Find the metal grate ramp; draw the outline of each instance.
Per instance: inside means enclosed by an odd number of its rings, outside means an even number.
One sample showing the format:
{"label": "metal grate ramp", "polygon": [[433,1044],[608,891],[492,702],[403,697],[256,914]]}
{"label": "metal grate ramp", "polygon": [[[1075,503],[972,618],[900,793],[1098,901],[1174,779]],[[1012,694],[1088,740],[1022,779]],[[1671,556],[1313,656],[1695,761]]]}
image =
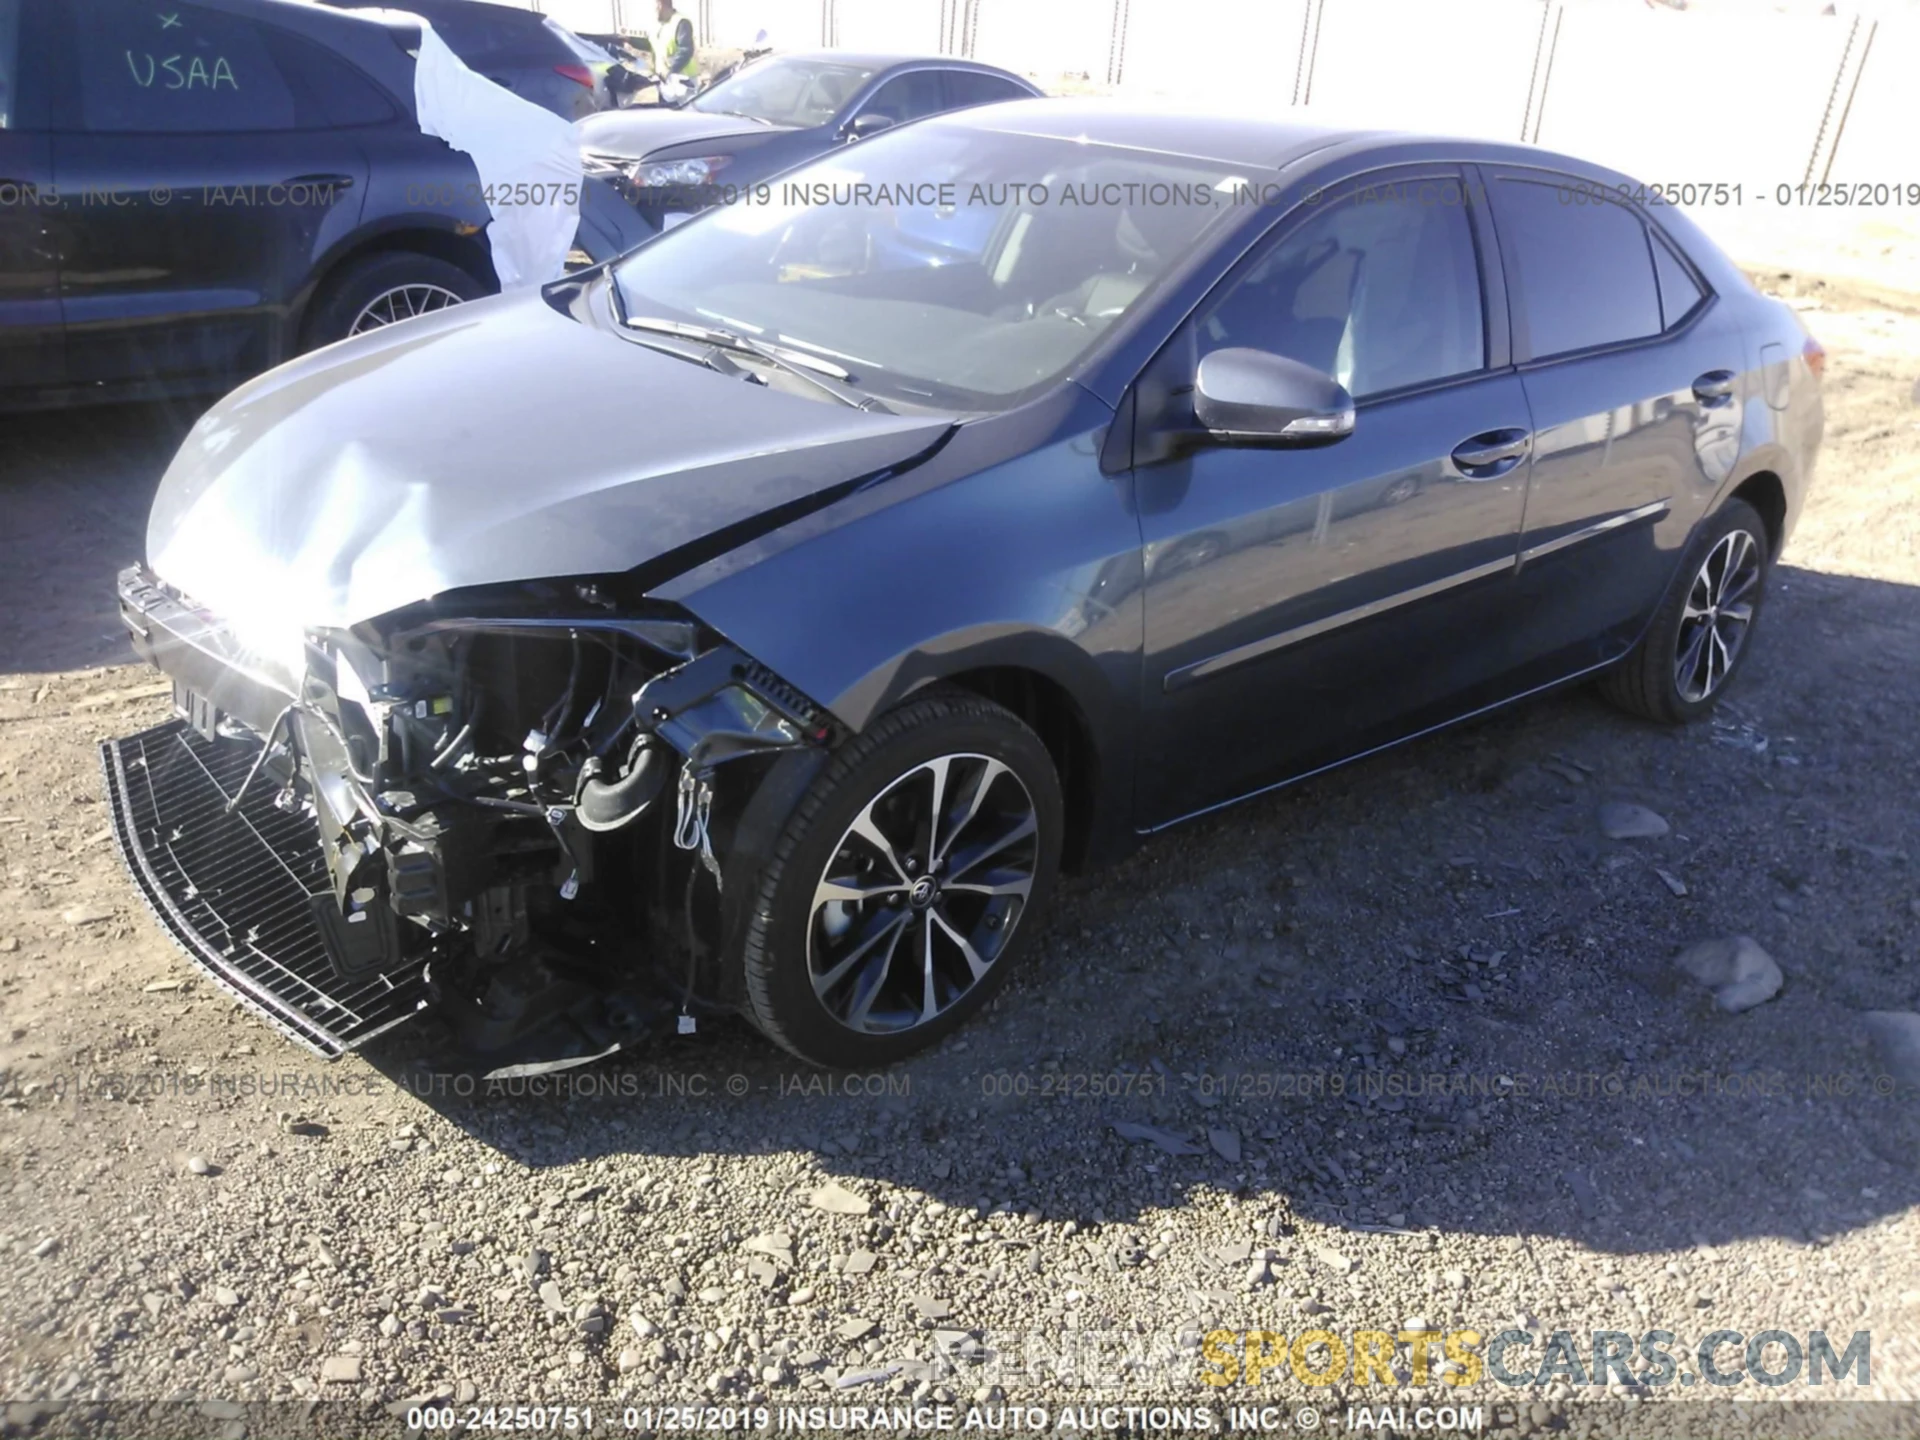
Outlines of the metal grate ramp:
{"label": "metal grate ramp", "polygon": [[273,785],[258,779],[233,814],[225,808],[259,751],[256,745],[233,739],[207,740],[179,719],[100,746],[115,840],[136,884],[171,938],[224,988],[254,1008],[290,1038],[330,1059],[413,1017],[425,1002],[424,959],[348,981],[340,979],[327,949],[313,902],[333,903],[318,830],[312,815],[275,806]]}

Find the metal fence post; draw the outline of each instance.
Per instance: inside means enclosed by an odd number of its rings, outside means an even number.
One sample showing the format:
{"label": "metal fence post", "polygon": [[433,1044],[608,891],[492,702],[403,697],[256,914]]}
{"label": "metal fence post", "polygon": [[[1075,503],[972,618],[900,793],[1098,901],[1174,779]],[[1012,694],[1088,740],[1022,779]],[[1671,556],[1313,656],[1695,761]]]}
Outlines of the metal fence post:
{"label": "metal fence post", "polygon": [[1295,104],[1310,104],[1313,77],[1316,64],[1321,25],[1328,0],[1308,0],[1307,13],[1303,14],[1302,45],[1300,57],[1296,65]]}
{"label": "metal fence post", "polygon": [[1843,50],[1817,130],[1803,177],[1803,185],[1810,184],[1825,141],[1827,129],[1847,71],[1859,25],[1859,18],[1856,13],[1849,29]]}
{"label": "metal fence post", "polygon": [[[1554,19],[1539,88],[1538,105],[1534,110],[1531,143],[1538,143],[1555,59],[1557,54],[1557,46],[1565,11],[1563,6],[1555,5],[1554,10]],[[1529,138],[1523,135],[1523,140]]]}
{"label": "metal fence post", "polygon": [[1527,142],[1533,114],[1535,97],[1539,84],[1541,67],[1547,38],[1548,24],[1555,8],[1554,0],[1543,0],[1541,8],[1541,22],[1536,39],[1536,47],[1529,79],[1529,86],[1519,136],[1522,143]]}
{"label": "metal fence post", "polygon": [[1877,19],[1872,22],[1856,66],[1846,102],[1833,136],[1821,178],[1822,185],[1827,183],[1837,156],[1846,124],[1877,33],[1878,23]]}
{"label": "metal fence post", "polygon": [[1112,20],[1110,26],[1110,40],[1107,70],[1107,84],[1120,84],[1123,75],[1130,11],[1130,0],[1113,0]]}

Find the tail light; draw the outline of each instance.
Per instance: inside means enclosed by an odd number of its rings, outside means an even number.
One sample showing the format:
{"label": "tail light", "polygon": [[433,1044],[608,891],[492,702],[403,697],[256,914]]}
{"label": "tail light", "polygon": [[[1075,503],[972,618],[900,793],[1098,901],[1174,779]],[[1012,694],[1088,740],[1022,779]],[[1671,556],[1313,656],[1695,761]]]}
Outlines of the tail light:
{"label": "tail light", "polygon": [[1817,340],[1810,337],[1805,342],[1802,354],[1808,368],[1816,380],[1823,379],[1827,353]]}
{"label": "tail light", "polygon": [[589,89],[593,88],[595,82],[593,74],[587,67],[578,65],[562,65],[553,67],[556,73]]}

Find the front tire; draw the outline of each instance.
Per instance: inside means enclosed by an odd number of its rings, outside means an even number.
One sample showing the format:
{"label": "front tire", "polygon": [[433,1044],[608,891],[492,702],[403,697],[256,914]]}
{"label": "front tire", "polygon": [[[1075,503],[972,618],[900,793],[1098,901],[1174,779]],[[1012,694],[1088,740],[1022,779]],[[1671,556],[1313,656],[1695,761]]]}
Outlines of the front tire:
{"label": "front tire", "polygon": [[448,261],[410,251],[388,251],[360,257],[330,279],[316,300],[305,330],[303,350],[309,350],[410,318],[479,298],[486,290],[471,274]]}
{"label": "front tire", "polygon": [[777,841],[756,895],[742,953],[750,1018],[767,1036],[806,1061],[843,1070],[884,1066],[932,1044],[962,1024],[998,992],[1030,939],[1057,872],[1065,810],[1052,758],[1034,732],[1012,713],[972,694],[941,693],[905,703],[844,744],[803,798]]}
{"label": "front tire", "polygon": [[1732,499],[1704,523],[1688,551],[1675,584],[1641,640],[1618,665],[1600,678],[1599,689],[1609,701],[1629,712],[1667,725],[1690,722],[1709,714],[1748,655],[1771,569],[1770,540],[1761,515],[1743,500]]}

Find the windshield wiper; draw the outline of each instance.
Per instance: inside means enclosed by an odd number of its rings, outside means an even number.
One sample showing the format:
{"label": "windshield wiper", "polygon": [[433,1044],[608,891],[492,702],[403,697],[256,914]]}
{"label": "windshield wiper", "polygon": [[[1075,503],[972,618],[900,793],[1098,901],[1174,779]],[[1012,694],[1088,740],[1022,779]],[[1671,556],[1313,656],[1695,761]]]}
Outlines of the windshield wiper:
{"label": "windshield wiper", "polygon": [[685,347],[656,340],[636,339],[636,342],[659,353],[686,360],[726,376],[743,378],[752,383],[765,385],[764,379],[747,370],[716,346],[695,342]]}
{"label": "windshield wiper", "polygon": [[881,400],[841,384],[853,378],[843,367],[803,351],[775,345],[719,327],[655,317],[626,316],[623,323],[630,328],[668,334],[751,355],[815,386],[844,405],[873,413],[889,414],[894,413]]}

